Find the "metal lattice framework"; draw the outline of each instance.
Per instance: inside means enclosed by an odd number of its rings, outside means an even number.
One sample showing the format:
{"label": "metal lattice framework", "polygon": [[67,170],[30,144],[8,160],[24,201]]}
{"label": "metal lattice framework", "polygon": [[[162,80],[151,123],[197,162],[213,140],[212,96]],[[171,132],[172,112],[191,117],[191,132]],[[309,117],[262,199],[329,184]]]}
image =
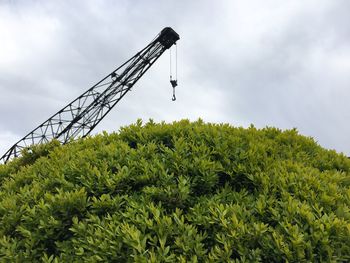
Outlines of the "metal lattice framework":
{"label": "metal lattice framework", "polygon": [[66,106],[29,133],[15,144],[2,156],[0,160],[4,163],[8,162],[12,158],[20,156],[23,149],[36,144],[46,143],[56,138],[60,143],[64,144],[79,136],[83,137],[87,136],[106,115],[124,96],[162,54],[179,40],[179,36],[171,27],[165,27],[152,42],[123,64]]}

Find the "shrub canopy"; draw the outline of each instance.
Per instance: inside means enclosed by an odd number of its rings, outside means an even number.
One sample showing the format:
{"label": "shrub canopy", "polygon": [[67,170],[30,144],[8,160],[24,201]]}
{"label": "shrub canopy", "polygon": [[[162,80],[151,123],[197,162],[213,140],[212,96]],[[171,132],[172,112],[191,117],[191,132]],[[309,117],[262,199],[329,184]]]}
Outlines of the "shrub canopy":
{"label": "shrub canopy", "polygon": [[247,129],[233,127],[227,124],[209,124],[199,120],[195,122],[184,120],[170,124],[149,122],[143,125],[140,120],[135,124],[121,129],[119,133],[104,134],[82,139],[61,147],[57,142],[36,146],[24,152],[22,157],[0,166],[0,260],[5,261],[32,262],[257,262],[298,262],[345,261],[350,260],[350,161],[344,155],[321,148],[312,138],[303,137],[295,130],[282,131],[275,128],[256,129],[253,125]]}

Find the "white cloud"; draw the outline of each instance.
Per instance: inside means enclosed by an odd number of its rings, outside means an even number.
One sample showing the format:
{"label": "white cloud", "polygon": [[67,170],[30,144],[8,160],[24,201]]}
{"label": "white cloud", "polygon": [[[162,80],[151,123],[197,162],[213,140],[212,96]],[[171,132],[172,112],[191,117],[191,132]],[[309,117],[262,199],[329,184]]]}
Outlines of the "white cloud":
{"label": "white cloud", "polygon": [[19,71],[23,74],[28,74],[28,69],[24,66],[28,61],[32,61],[32,65],[35,66],[38,57],[48,57],[55,48],[58,34],[59,22],[54,18],[48,16],[48,14],[40,13],[36,13],[35,10],[12,10],[12,8],[5,6],[1,6],[0,11],[0,34],[1,38],[0,47],[0,71]]}

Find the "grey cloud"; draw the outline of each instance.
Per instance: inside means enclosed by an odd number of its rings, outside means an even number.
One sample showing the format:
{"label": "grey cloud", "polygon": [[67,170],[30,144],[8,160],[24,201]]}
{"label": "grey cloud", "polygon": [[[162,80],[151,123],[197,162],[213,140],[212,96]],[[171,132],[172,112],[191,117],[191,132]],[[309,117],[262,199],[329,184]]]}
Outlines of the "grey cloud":
{"label": "grey cloud", "polygon": [[[170,121],[186,117],[193,119],[200,117],[208,121],[229,122],[235,125],[247,125],[251,122],[261,128],[267,125],[283,128],[297,127],[303,134],[315,137],[321,145],[350,154],[350,141],[346,138],[350,131],[349,118],[349,68],[350,52],[348,47],[350,27],[347,11],[350,4],[346,1],[295,1],[280,5],[277,1],[216,1],[164,1],[21,1],[0,4],[0,14],[6,14],[0,21],[14,27],[8,43],[16,42],[17,59],[0,65],[0,89],[3,102],[0,106],[0,138],[22,136],[95,83],[142,48],[165,26],[173,26],[180,34],[181,39],[178,44],[179,68],[179,84],[176,103],[171,103],[171,90],[169,82],[169,56],[165,53],[160,59],[96,129],[95,133],[104,130],[112,131],[123,125],[134,122],[137,117]],[[41,45],[35,38],[44,39]],[[0,145],[2,152],[7,147]]]}

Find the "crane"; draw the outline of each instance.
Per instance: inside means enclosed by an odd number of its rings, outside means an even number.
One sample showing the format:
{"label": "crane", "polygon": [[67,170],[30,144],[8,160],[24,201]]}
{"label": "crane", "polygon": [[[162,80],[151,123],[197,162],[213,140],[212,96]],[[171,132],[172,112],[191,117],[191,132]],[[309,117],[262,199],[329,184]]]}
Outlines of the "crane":
{"label": "crane", "polygon": [[[93,86],[26,135],[16,143],[1,157],[0,161],[6,163],[13,158],[20,156],[22,150],[36,144],[46,143],[54,139],[58,140],[61,144],[65,144],[79,136],[86,137],[96,126],[124,96],[167,49],[176,44],[176,41],[180,39],[179,35],[170,27],[165,27],[149,44],[135,55],[105,77]],[[173,87],[175,83],[173,79],[170,79]]]}

